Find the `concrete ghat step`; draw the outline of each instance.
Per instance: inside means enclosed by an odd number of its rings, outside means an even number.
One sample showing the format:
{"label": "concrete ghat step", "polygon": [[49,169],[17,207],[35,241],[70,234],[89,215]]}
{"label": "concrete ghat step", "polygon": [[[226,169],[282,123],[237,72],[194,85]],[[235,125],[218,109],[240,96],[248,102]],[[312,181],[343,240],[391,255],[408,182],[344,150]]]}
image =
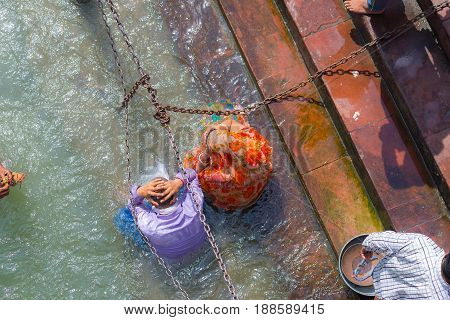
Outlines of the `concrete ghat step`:
{"label": "concrete ghat step", "polygon": [[[336,123],[341,129],[341,134],[347,142],[350,149],[355,148],[356,162],[361,162],[361,175],[367,178],[368,188],[376,192],[395,229],[405,231],[412,230],[420,225],[423,232],[439,240],[448,223],[447,210],[420,155],[415,148],[408,131],[404,127],[387,84],[379,78],[372,76],[377,69],[370,55],[365,54],[339,68],[359,70],[360,74],[348,74],[322,77],[320,92],[333,108],[333,112]],[[346,13],[341,0],[316,0],[312,9],[310,1],[294,0],[285,0],[280,5],[286,17],[300,49],[312,73],[322,68],[358,49],[364,42]],[[366,77],[362,71],[370,71]],[[396,47],[394,42],[391,46]]]}
{"label": "concrete ghat step", "polygon": [[[438,13],[430,16],[427,19],[434,32],[437,39],[441,47],[445,53],[448,59],[450,59],[450,7],[447,7]],[[446,1],[444,0],[417,0],[418,4],[419,4],[423,11],[434,5],[438,5]]]}
{"label": "concrete ghat step", "polygon": [[[317,103],[306,103],[301,96],[320,101],[319,95],[314,85],[309,85],[298,92],[299,97],[270,105],[269,109],[280,130],[286,144],[292,156],[335,251],[339,251],[346,241],[356,235],[383,229],[382,224],[372,203],[353,165],[325,108]],[[267,97],[291,86],[307,78],[309,74],[275,4],[270,0],[241,1],[237,0],[219,0],[220,4],[263,96]]]}
{"label": "concrete ghat step", "polygon": [[[449,106],[450,96],[450,66],[449,61],[435,40],[434,35],[426,20],[422,20],[421,23],[393,41],[382,46],[373,56],[396,101],[400,111],[435,181],[447,205],[450,206],[450,192],[449,188],[450,176],[450,110]],[[422,12],[416,1],[410,0],[402,1],[392,1],[383,15],[374,17],[354,16],[354,21],[367,39],[371,40]]]}
{"label": "concrete ghat step", "polygon": [[[284,148],[281,138],[268,112],[259,112],[249,120],[262,134],[270,140],[274,150],[273,175],[261,199],[265,212],[271,212],[271,217],[262,225],[274,224],[270,238],[262,237],[263,245],[272,256],[275,263],[288,273],[295,282],[289,289],[289,298],[298,299],[327,299],[348,298],[353,296],[339,279],[335,264],[334,254],[312,207],[309,199]],[[243,60],[219,8],[210,1],[195,1],[185,2],[163,1],[161,12],[172,33],[178,57],[189,67],[196,80],[196,84],[203,88],[205,96],[217,101],[225,98],[240,102],[260,100],[260,96]],[[219,240],[231,277],[237,281],[245,277],[254,277],[256,271],[251,269],[243,270],[241,265],[232,263],[237,260],[226,254],[234,252],[226,248],[232,244]],[[248,296],[241,298],[254,299],[271,298],[261,293],[257,287],[246,291]],[[192,33],[192,27],[195,23],[196,33]],[[248,237],[258,237],[257,233]],[[284,221],[276,224],[272,221]],[[238,240],[231,237],[231,242]],[[193,139],[190,134],[187,139]]]}

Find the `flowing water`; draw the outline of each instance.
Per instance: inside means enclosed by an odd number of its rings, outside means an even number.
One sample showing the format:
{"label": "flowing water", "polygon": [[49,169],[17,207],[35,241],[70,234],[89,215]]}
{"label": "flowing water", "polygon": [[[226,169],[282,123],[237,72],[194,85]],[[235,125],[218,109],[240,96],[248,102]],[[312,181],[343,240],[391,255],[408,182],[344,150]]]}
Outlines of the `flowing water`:
{"label": "flowing water", "polygon": [[[27,172],[27,178],[22,188],[15,187],[8,198],[0,200],[0,299],[168,299],[181,297],[171,285],[152,257],[124,239],[114,228],[113,215],[126,202],[125,160],[123,114],[117,110],[121,94],[107,37],[95,2],[80,7],[67,0],[0,0],[0,114],[2,125],[0,136],[0,161],[15,171]],[[303,247],[294,246],[283,258],[274,253],[286,243],[285,235],[297,207],[311,215],[312,211],[292,168],[275,133],[272,138],[285,177],[294,181],[292,190],[282,192],[298,202],[295,208],[284,208],[285,215],[275,214],[284,204],[278,202],[281,193],[273,180],[258,204],[249,212],[224,215],[207,208],[207,214],[240,295],[244,298],[287,298],[299,281],[290,271],[301,265],[305,248],[329,246],[317,222],[311,216],[310,230],[300,228],[295,232],[304,234]],[[146,69],[150,70],[154,86],[158,88],[161,100],[176,105],[197,106],[217,97],[199,85],[191,64],[180,58],[172,41],[178,36],[163,18],[162,1],[121,1],[119,8],[125,25]],[[173,173],[173,157],[159,128],[142,96],[132,104],[132,142],[133,180],[141,179],[147,168],[157,161],[169,163]],[[191,264],[175,268],[177,277],[193,298],[229,298],[211,250],[207,249]],[[172,117],[172,123],[183,152],[195,144],[202,119],[177,115]],[[126,49],[120,46],[128,86],[137,77],[131,61],[126,58]],[[242,92],[242,101],[254,100],[259,97],[247,74],[242,74],[250,89]],[[336,279],[331,279],[333,286],[323,283],[330,291],[337,290]],[[290,261],[290,269],[279,260]],[[321,296],[311,292],[307,297]],[[222,20],[222,28],[228,28]],[[120,36],[115,32],[117,42]]]}

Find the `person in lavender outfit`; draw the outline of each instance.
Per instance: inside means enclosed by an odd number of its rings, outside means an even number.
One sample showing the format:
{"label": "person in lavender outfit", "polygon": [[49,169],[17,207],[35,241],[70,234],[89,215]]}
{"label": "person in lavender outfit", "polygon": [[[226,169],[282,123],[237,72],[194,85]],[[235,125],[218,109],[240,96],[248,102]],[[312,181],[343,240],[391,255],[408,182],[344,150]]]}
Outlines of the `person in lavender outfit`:
{"label": "person in lavender outfit", "polygon": [[[121,209],[116,217],[115,223],[120,232],[127,237],[131,238],[139,245],[145,248],[145,244],[135,226],[131,211],[132,202],[134,204],[138,227],[155,248],[158,255],[171,261],[178,261],[182,258],[198,250],[205,242],[206,234],[192,199],[195,195],[198,202],[202,207],[204,197],[195,171],[187,168],[185,178],[179,172],[174,179],[168,179],[167,171],[163,170],[162,174],[154,174],[152,179],[147,183],[141,186],[135,185],[131,186],[131,199],[126,208]],[[192,193],[185,188],[188,181],[191,183]]]}

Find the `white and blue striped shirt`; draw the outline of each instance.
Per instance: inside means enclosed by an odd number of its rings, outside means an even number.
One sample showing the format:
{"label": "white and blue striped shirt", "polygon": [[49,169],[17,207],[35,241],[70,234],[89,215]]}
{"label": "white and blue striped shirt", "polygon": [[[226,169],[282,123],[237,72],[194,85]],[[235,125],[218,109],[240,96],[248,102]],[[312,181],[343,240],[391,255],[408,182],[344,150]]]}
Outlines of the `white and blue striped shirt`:
{"label": "white and blue striped shirt", "polygon": [[398,233],[391,231],[385,231],[385,232],[373,233],[368,236],[362,244],[368,250],[384,256],[374,270],[373,274],[375,293],[377,298],[394,300],[401,299],[417,299],[450,300],[450,286],[443,278],[441,272],[441,266],[443,258],[445,254],[444,250],[439,247],[428,237],[420,234],[410,233]]}

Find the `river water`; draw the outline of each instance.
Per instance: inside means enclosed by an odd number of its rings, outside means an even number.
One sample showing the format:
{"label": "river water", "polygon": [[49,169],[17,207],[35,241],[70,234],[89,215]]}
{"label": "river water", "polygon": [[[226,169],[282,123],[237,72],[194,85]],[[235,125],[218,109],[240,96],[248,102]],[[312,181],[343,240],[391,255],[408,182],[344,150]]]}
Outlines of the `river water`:
{"label": "river water", "polygon": [[[0,161],[14,170],[27,173],[27,179],[22,188],[15,187],[8,198],[0,200],[0,299],[164,299],[181,298],[152,257],[124,239],[115,229],[113,222],[114,213],[126,202],[125,160],[123,114],[117,110],[121,92],[107,37],[95,2],[80,7],[66,0],[0,1],[0,114],[2,121],[0,145]],[[241,298],[256,298],[285,299],[297,290],[302,298],[323,297],[341,290],[335,271],[326,272],[333,265],[331,255],[323,256],[325,269],[317,283],[322,287],[311,287],[309,276],[295,274],[311,254],[322,249],[329,253],[329,246],[278,137],[265,114],[264,117],[276,154],[275,171],[291,181],[282,193],[275,176],[257,205],[249,211],[225,215],[206,207],[207,214]],[[180,53],[183,39],[173,21],[168,22],[167,1],[120,1],[119,9],[124,23],[162,101],[176,105],[197,106],[217,99],[221,92],[213,86],[207,89],[197,73],[209,74]],[[139,96],[133,104],[131,111],[131,139],[133,180],[141,180],[147,169],[157,161],[168,163],[173,173],[173,156],[143,97]],[[209,248],[192,263],[175,267],[175,274],[192,298],[221,299],[228,297],[219,269]],[[196,143],[203,119],[177,115],[172,117],[172,124],[183,153]],[[248,102],[260,98],[248,74],[244,72],[237,81],[244,81],[246,90],[235,91],[238,102]],[[128,86],[137,78],[132,62],[126,58],[126,49],[119,44]],[[295,205],[284,205],[283,214],[277,213],[284,204],[279,202],[281,195],[295,201]],[[232,60],[244,70],[245,66],[237,52]],[[222,19],[220,25],[226,35],[230,32]],[[302,241],[291,247],[284,247],[298,238]],[[186,32],[195,32],[195,23]],[[119,43],[119,36],[116,30],[114,34]],[[210,7],[217,12],[217,4]],[[204,1],[203,8],[211,5]],[[287,251],[283,257],[278,252]]]}

